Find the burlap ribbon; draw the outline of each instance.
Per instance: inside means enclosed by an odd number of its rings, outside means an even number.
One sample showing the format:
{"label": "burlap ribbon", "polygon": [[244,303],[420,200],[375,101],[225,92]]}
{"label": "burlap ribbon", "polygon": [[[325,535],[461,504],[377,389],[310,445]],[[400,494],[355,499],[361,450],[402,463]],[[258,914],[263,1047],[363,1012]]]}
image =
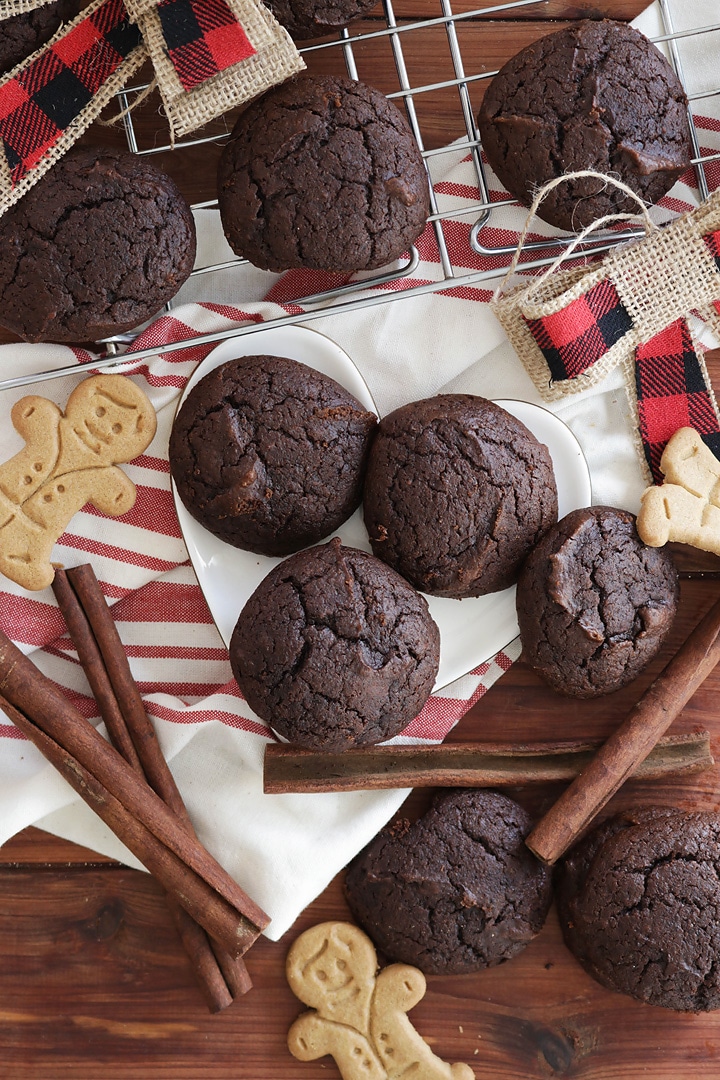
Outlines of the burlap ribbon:
{"label": "burlap ribbon", "polygon": [[[0,0],[0,20],[6,19],[12,16],[25,13],[53,2],[53,0]],[[2,27],[0,27],[0,32],[2,32]]]}
{"label": "burlap ribbon", "polygon": [[574,252],[570,249],[540,277],[503,295],[501,288],[493,301],[493,309],[541,395],[550,402],[599,384],[618,364],[624,370],[626,388],[637,419],[637,447],[644,465],[656,482],[661,482],[660,455],[671,435],[682,426],[695,427],[714,454],[720,458],[720,417],[700,347],[694,334],[690,316],[697,316],[720,335],[720,189],[697,209],[658,229],[643,212],[646,236],[587,266],[559,271],[557,266]]}
{"label": "burlap ribbon", "polygon": [[[173,137],[184,135],[295,74],[305,66],[289,36],[259,0],[95,0],[46,45],[0,80],[0,215],[10,207],[70,148],[148,57],[152,61]],[[0,20],[39,6],[46,0],[0,0]]]}

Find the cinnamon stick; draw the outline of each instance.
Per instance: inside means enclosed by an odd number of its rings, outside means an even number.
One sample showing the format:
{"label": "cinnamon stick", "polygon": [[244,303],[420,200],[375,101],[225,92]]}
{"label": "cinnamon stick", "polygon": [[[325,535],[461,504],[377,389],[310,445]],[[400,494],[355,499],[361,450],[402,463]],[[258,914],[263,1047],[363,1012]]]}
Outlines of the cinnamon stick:
{"label": "cinnamon stick", "polygon": [[140,776],[145,774],[103,663],[102,657],[93,636],[92,631],[63,568],[56,566],[52,588],[72,640],[75,645],[91,690],[106,726],[111,742]]}
{"label": "cinnamon stick", "polygon": [[527,846],[546,864],[552,865],[570,848],[582,832],[627,778],[646,757],[720,659],[720,599],[699,623],[661,673],[645,692],[623,722],[597,752],[591,761],[538,823],[526,839]]}
{"label": "cinnamon stick", "polygon": [[[270,794],[332,792],[412,787],[499,787],[572,779],[590,762],[601,742],[569,740],[560,742],[524,744],[465,743],[418,746],[398,745],[353,748],[337,754],[304,750],[288,745],[267,744],[264,761],[264,792]],[[661,740],[634,772],[635,779],[649,780],[672,774],[700,771],[714,764],[708,731],[698,731],[688,734],[669,736]]]}
{"label": "cinnamon stick", "polygon": [[216,893],[202,877],[192,872],[177,854],[165,846],[143,822],[128,811],[121,801],[108,791],[97,777],[79,761],[57,740],[51,736],[0,694],[0,707],[26,737],[31,740],[69,784],[161,883],[181,897],[185,908],[201,922],[205,913],[205,924],[222,938],[234,943],[237,936],[238,914],[227,901]]}
{"label": "cinnamon stick", "polygon": [[149,784],[190,827],[190,819],[179,791],[157,742],[155,730],[148,717],[113,619],[91,566],[85,564],[67,570],[67,578],[81,606],[97,645],[114,696],[121,712],[121,721],[131,740]]}
{"label": "cinnamon stick", "polygon": [[135,855],[206,931],[234,956],[242,955],[268,924],[269,918],[244,892],[125,760],[17,647],[0,630],[0,695],[29,721],[20,728],[43,750],[35,733],[45,734],[56,749],[63,775],[72,783],[73,774],[83,778],[74,787]]}
{"label": "cinnamon stick", "polygon": [[[152,726],[146,713],[113,619],[92,568],[87,564],[70,572],[56,567],[53,590],[112,742],[140,776],[154,776],[153,789],[185,823],[189,831],[194,832],[187,810],[153,731],[150,739],[146,728]],[[168,906],[210,1011],[218,1012],[230,1005],[235,997],[248,991],[253,986],[242,958],[232,958],[217,942],[213,945],[205,932],[170,894],[166,894]],[[95,618],[105,629],[103,638],[109,662],[101,651],[76,586],[78,579],[82,584],[83,595],[91,598]],[[123,665],[127,673],[124,684],[126,696],[119,698],[111,674]],[[132,699],[132,709],[125,708]]]}

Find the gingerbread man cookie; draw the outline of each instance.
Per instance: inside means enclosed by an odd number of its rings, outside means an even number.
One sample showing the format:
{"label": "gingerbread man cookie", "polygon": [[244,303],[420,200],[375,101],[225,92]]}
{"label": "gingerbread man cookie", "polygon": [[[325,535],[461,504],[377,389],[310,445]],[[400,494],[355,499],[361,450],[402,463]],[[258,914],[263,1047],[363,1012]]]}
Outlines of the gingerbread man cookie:
{"label": "gingerbread man cookie", "polygon": [[720,462],[705,444],[698,432],[690,427],[680,428],[671,438],[662,454],[660,466],[665,478],[663,485],[649,487],[642,495],[641,507],[637,520],[637,530],[642,540],[650,546],[659,547],[670,541],[675,541],[720,554]]}
{"label": "gingerbread man cookie", "polygon": [[64,415],[57,405],[45,398],[30,394],[17,402],[10,413],[13,425],[27,445],[11,459],[0,465],[0,572],[30,591],[44,588],[52,582],[55,573],[49,559],[55,542],[64,531],[73,515],[88,501],[103,513],[117,517],[132,508],[136,494],[134,485],[117,464],[131,460],[147,448],[156,431],[156,414],[146,395],[127,377],[107,374],[89,377],[77,386],[68,399]]}
{"label": "gingerbread man cookie", "polygon": [[425,976],[418,969],[402,964],[392,964],[378,973],[376,952],[369,938],[355,926],[340,922],[326,922],[309,929],[295,941],[287,957],[286,974],[290,986],[297,997],[312,1008],[293,1023],[288,1035],[288,1045],[292,1055],[301,1060],[313,1060],[327,1054],[333,1056],[344,1080],[395,1080],[410,1076],[422,1080],[474,1080],[474,1073],[468,1065],[460,1063],[450,1064],[437,1057],[408,1020],[406,1013],[423,998],[426,988]]}

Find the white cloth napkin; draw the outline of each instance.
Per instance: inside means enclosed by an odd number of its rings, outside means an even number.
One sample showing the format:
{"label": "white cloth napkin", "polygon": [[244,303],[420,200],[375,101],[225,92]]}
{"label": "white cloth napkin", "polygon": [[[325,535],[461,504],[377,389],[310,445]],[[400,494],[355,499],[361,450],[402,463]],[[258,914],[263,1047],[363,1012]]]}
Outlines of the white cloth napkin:
{"label": "white cloth napkin", "polygon": [[[158,412],[158,434],[147,452],[125,469],[138,487],[137,507],[122,520],[110,520],[86,509],[75,516],[52,556],[69,566],[91,560],[108,597],[149,712],[201,840],[273,919],[267,935],[275,940],[397,809],[407,792],[346,793],[341,795],[263,796],[261,759],[270,733],[246,705],[232,679],[226,653],[189,566],[172,505],[167,468],[167,439],[181,388],[205,350],[168,353],[144,366],[133,376],[149,394]],[[453,291],[403,298],[359,311],[324,316],[308,324],[344,347],[363,375],[382,414],[404,402],[447,390],[539,402],[538,395],[487,305],[496,282],[485,282]],[[9,722],[0,723],[0,843],[32,823],[135,866],[136,861]],[[597,388],[552,406],[578,437],[591,469],[594,501],[635,509],[644,483],[631,436],[632,417],[618,372]],[[179,297],[177,306],[144,333],[143,344],[161,343],[246,321],[271,319],[297,308],[277,306],[305,284],[303,276],[229,271],[191,280]],[[0,594],[0,625],[90,718],[98,715],[50,591],[31,594],[5,581]],[[403,738],[438,741],[520,653],[517,641],[435,696]],[[435,158],[435,184],[443,210],[458,209],[477,199],[471,167],[460,150]],[[0,370],[11,373],[38,371],[87,358],[78,352],[55,346],[7,346],[0,348]],[[686,74],[711,90],[720,50],[720,33],[680,43]],[[226,247],[214,211],[199,211],[200,264],[218,261]],[[467,246],[468,218],[459,214],[449,236],[454,265],[470,272],[488,264]],[[697,108],[702,145],[714,152],[720,145],[720,98],[707,98]],[[512,243],[524,223],[525,211],[511,207],[494,209],[486,236]],[[0,394],[0,460],[13,455],[22,444],[9,422],[10,408],[25,390]],[[673,0],[683,26],[712,24],[716,0]],[[421,262],[411,282],[439,280],[439,264],[431,232],[420,242]],[[31,389],[63,405],[77,377],[41,383]],[[695,205],[698,197],[689,180],[672,189],[672,210]],[[648,11],[638,23],[649,36],[658,33],[657,10]],[[535,236],[552,236],[555,230],[539,221],[532,225]]]}

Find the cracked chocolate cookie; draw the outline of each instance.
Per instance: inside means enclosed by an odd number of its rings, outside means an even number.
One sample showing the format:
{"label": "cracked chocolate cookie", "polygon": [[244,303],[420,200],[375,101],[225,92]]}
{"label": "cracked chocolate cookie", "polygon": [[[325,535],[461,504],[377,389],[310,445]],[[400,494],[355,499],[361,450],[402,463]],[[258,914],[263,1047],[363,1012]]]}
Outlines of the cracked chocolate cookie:
{"label": "cracked chocolate cookie", "polygon": [[210,372],[193,387],[175,419],[169,443],[170,470],[181,499],[190,514],[208,530],[236,547],[272,556],[285,555],[327,537],[360,505],[367,453],[377,417],[334,380],[297,361],[282,357],[262,355],[234,359]]}
{"label": "cracked chocolate cookie", "polygon": [[575,697],[588,698],[612,692],[633,680],[657,653],[674,620],[679,596],[678,574],[668,550],[648,547],[638,538],[633,514],[611,507],[597,506],[573,511],[550,529],[527,559],[518,582],[517,609],[524,659],[556,690]]}
{"label": "cracked chocolate cookie", "polygon": [[549,452],[520,421],[489,400],[469,395],[441,395],[404,405],[381,420],[370,454],[364,496],[364,518],[374,553],[398,571],[417,588],[430,594],[456,598],[477,596],[503,589],[516,582],[523,559],[557,517],[557,491]]}
{"label": "cracked chocolate cookie", "polygon": [[5,74],[43,45],[47,43],[64,22],[68,22],[77,15],[82,4],[82,0],[57,0],[29,12],[11,16],[3,20],[0,32],[0,75]]}
{"label": "cracked chocolate cookie", "polygon": [[300,552],[275,567],[260,584],[242,610],[230,642],[230,657],[233,673],[250,706],[285,740],[310,749],[340,751],[353,746],[378,743],[399,733],[418,715],[432,690],[439,663],[439,631],[429,613],[426,601],[393,571],[364,551],[342,546],[338,538],[328,544]]}
{"label": "cracked chocolate cookie", "polygon": [[242,113],[223,152],[218,171],[219,208],[224,232],[232,249],[262,269],[277,271],[300,267],[347,272],[381,267],[401,256],[423,231],[429,208],[428,182],[420,151],[402,114],[378,91],[360,82],[341,77],[300,75],[269,91]]}
{"label": "cracked chocolate cookie", "polygon": [[294,39],[299,40],[309,39],[333,33],[365,15],[377,6],[377,0],[270,0],[267,5],[275,17],[289,32]]}
{"label": "cracked chocolate cookie", "polygon": [[195,230],[193,216],[173,181],[142,157],[105,148],[82,147],[68,153],[14,206],[0,219],[0,323],[27,341],[86,342],[132,329],[154,315],[178,290],[191,272],[195,256]]}
{"label": "cracked chocolate cookie", "polygon": [[[490,163],[504,187],[521,202],[529,205],[537,188],[566,173],[589,169],[619,178],[648,203],[655,203],[666,194],[690,163],[691,149],[686,96],[674,71],[657,48],[638,31],[621,22],[584,20],[551,34],[520,51],[495,76],[485,96],[478,119],[483,148]],[[638,213],[636,202],[613,187],[590,177],[558,185],[541,203],[537,216],[562,229],[577,230],[605,215],[622,212]]]}
{"label": "cracked chocolate cookie", "polygon": [[439,793],[426,815],[412,824],[405,820],[385,827],[349,866],[345,880],[345,896],[355,918],[387,958],[410,964],[429,974],[461,974],[497,965],[519,953],[542,928],[551,902],[551,875],[523,843],[533,824],[524,809],[503,794],[484,790],[464,790]]}
{"label": "cracked chocolate cookie", "polygon": [[720,815],[710,812],[686,812],[675,808],[648,807],[621,813],[594,829],[569,853],[557,869],[556,898],[565,943],[588,973],[604,986],[657,1006],[694,1013],[720,1008]]}

